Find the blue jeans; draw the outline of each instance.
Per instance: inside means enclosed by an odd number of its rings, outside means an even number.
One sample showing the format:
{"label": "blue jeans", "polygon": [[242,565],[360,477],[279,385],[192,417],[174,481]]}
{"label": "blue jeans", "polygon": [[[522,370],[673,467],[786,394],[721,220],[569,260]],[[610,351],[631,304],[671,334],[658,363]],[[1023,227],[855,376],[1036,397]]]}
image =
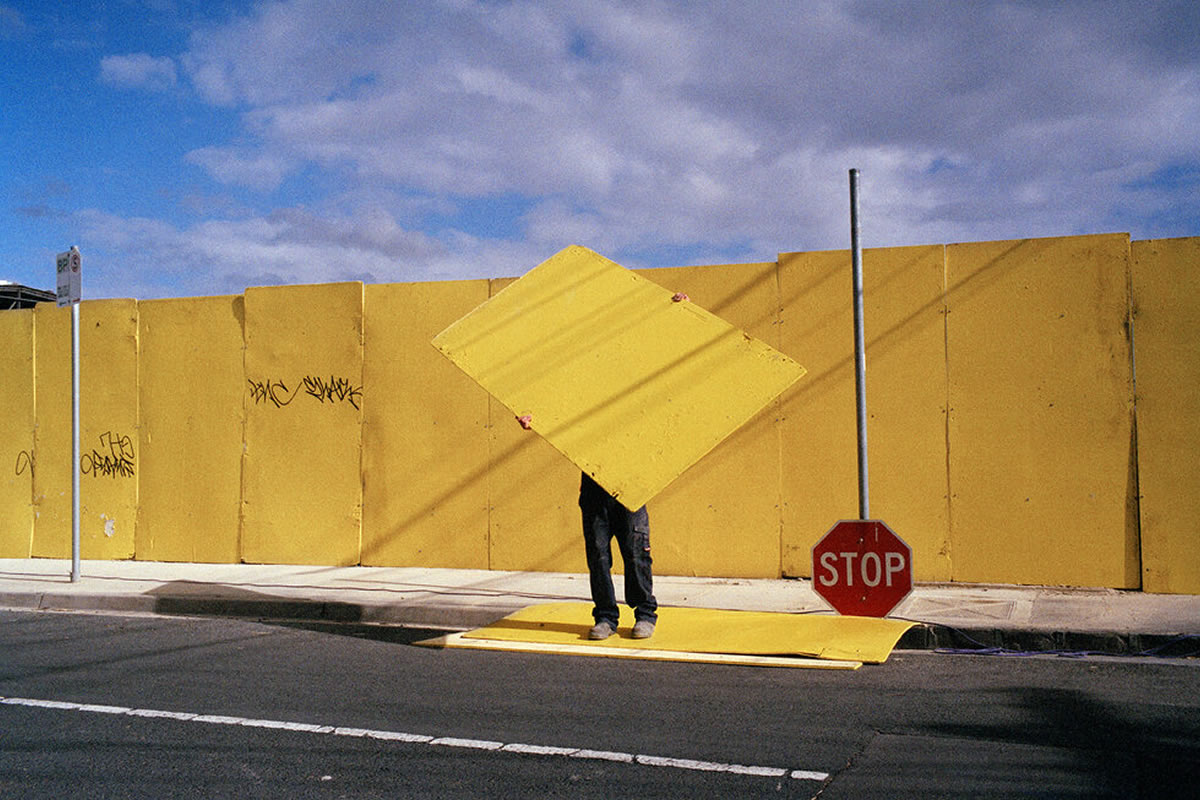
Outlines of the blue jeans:
{"label": "blue jeans", "polygon": [[594,605],[593,616],[597,623],[607,621],[616,629],[619,613],[611,572],[612,562],[611,540],[615,537],[625,566],[624,585],[626,603],[633,609],[635,620],[657,621],[657,602],[653,594],[648,512],[645,506],[632,513],[600,486],[584,472],[581,482],[579,504],[581,509],[586,556],[590,577],[591,593]]}

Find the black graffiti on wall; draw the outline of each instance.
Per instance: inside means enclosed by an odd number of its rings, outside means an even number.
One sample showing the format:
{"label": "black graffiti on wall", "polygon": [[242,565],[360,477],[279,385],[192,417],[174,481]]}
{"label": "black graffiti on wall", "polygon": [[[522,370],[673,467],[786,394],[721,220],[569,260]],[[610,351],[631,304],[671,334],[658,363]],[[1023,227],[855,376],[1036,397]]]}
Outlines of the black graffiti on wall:
{"label": "black graffiti on wall", "polygon": [[251,396],[256,404],[269,403],[277,409],[288,405],[295,399],[295,390],[289,390],[288,386],[282,381],[276,380],[259,381],[248,379]]}
{"label": "black graffiti on wall", "polygon": [[30,472],[31,478],[33,477],[35,462],[32,452],[23,450],[17,454],[15,469],[15,475],[20,476],[27,470]]}
{"label": "black graffiti on wall", "polygon": [[328,379],[318,376],[310,376],[303,378],[303,383],[306,394],[315,398],[323,403],[349,402],[357,410],[362,394],[362,386],[354,387],[346,378],[336,378],[331,375]]}
{"label": "black graffiti on wall", "polygon": [[86,475],[90,474],[94,477],[128,478],[135,476],[135,455],[131,437],[110,431],[99,436],[100,447],[82,455],[80,461],[81,472]]}
{"label": "black graffiti on wall", "polygon": [[330,375],[328,378],[311,374],[303,377],[300,381],[289,384],[282,380],[258,380],[248,379],[249,390],[255,405],[266,404],[276,408],[288,407],[299,396],[311,397],[323,404],[334,404],[347,403],[359,410],[363,392],[362,386],[356,386],[347,379]]}

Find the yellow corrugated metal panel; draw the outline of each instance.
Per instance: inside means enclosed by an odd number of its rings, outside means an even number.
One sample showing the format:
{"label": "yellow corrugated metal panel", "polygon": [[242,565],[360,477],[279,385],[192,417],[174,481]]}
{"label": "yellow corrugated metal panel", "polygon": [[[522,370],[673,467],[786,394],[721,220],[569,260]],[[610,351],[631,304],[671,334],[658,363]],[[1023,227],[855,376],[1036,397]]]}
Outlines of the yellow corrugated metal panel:
{"label": "yellow corrugated metal panel", "polygon": [[[863,255],[870,489],[871,517],[883,519],[912,547],[915,578],[928,581],[950,579],[945,422],[946,382],[943,300],[944,247],[938,246],[867,249]],[[811,548],[836,521],[857,516],[858,494],[851,253],[847,251],[781,254],[779,273],[782,309],[781,333],[784,351],[805,353],[811,375],[783,396],[782,452],[783,472],[783,573],[808,576],[811,572]]]}
{"label": "yellow corrugated metal panel", "polygon": [[[124,559],[133,557],[138,496],[137,315],[136,300],[98,300],[80,304],[81,483],[80,522],[81,556],[86,559]],[[35,311],[37,425],[35,495],[36,511],[33,556],[67,558],[71,553],[72,482],[71,465],[71,346],[69,309],[42,304]]]}
{"label": "yellow corrugated metal panel", "polygon": [[[657,574],[727,577],[778,577],[780,573],[780,458],[778,432],[778,401],[772,401],[769,408],[737,430],[662,492],[651,505],[653,555]],[[779,347],[779,301],[776,262],[642,270],[638,273],[669,290],[687,292],[692,302],[772,346]],[[779,348],[787,352],[807,352],[802,349]]]}
{"label": "yellow corrugated metal panel", "polygon": [[26,558],[30,557],[33,526],[33,477],[35,469],[34,440],[34,313],[32,309],[0,311],[0,410],[0,442],[4,443],[0,451],[0,558]]}
{"label": "yellow corrugated metal panel", "polygon": [[138,498],[138,455],[136,451],[138,418],[137,384],[138,378],[137,305],[135,300],[102,300],[81,305],[80,311],[82,456],[81,554],[90,559],[124,559],[133,558]]}
{"label": "yellow corrugated metal panel", "polygon": [[1200,593],[1200,465],[1200,315],[1200,237],[1133,242],[1132,247],[1133,286],[1135,302],[1135,339],[1138,401],[1137,412],[1138,476],[1140,485],[1143,583],[1144,591],[1171,593]]}
{"label": "yellow corrugated metal panel", "polygon": [[70,309],[44,303],[34,308],[35,416],[36,420],[34,456],[36,460],[34,475],[34,529],[32,551],[34,557],[70,558],[71,552],[72,530],[72,419],[71,332]]}
{"label": "yellow corrugated metal panel", "polygon": [[459,317],[488,298],[487,280],[374,285],[365,286],[365,333],[364,386],[372,400],[364,406],[363,468],[364,494],[362,564],[391,565],[479,568],[488,567],[488,395],[427,344],[448,318]]}
{"label": "yellow corrugated metal panel", "polygon": [[240,296],[146,301],[139,303],[140,351],[139,397],[141,406],[139,469],[140,504],[136,542],[137,557],[144,560],[231,563],[239,560],[242,443],[246,386],[243,365],[243,300]]}
{"label": "yellow corrugated metal panel", "polygon": [[[811,574],[811,546],[828,530],[833,521],[854,516],[857,508],[854,358],[850,256],[848,251],[780,254],[779,273],[782,309],[781,335],[784,348],[791,352],[804,352],[810,376],[782,396],[781,457],[782,534],[781,563],[784,576],[807,576]],[[874,272],[869,266],[874,250],[864,252],[864,282],[869,284]],[[874,369],[868,369],[869,386],[873,386]],[[874,402],[874,391],[870,390],[869,404]],[[864,287],[864,298],[874,294]]]}
{"label": "yellow corrugated metal panel", "polygon": [[803,374],[800,365],[692,303],[674,303],[668,291],[585,248],[569,246],[437,336],[434,344],[515,414],[533,414],[533,429],[628,506],[641,506]]}
{"label": "yellow corrugated metal panel", "polygon": [[1129,242],[1125,234],[948,245],[947,249],[949,392],[949,445],[953,578],[960,581],[1122,587],[1139,586],[1136,519],[1128,513],[1136,489],[1131,478],[1132,369],[1127,335]]}
{"label": "yellow corrugated metal panel", "polygon": [[363,385],[363,288],[361,282],[325,285],[251,288],[245,292],[245,323],[246,427],[243,469],[242,559],[249,563],[358,564],[361,532],[361,408],[370,398]]}

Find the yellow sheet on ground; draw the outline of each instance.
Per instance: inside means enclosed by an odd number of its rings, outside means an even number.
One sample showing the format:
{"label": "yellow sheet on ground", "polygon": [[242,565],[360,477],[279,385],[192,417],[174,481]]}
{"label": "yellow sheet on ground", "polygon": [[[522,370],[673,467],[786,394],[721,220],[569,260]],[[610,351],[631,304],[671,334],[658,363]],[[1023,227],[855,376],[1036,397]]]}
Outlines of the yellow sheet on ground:
{"label": "yellow sheet on ground", "polygon": [[764,656],[784,655],[882,664],[886,660],[900,638],[913,624],[907,621],[849,616],[833,616],[667,607],[658,609],[659,621],[652,638],[637,640],[631,639],[632,613],[624,608],[617,636],[597,643],[586,638],[593,623],[590,603],[539,604],[516,612],[491,625],[463,634],[464,638],[612,648],[633,648],[645,650]]}
{"label": "yellow sheet on ground", "polygon": [[437,335],[432,344],[515,414],[532,416],[532,428],[627,507],[638,509],[804,374],[803,366],[691,302],[672,302],[672,292],[583,247],[571,246],[557,253]]}
{"label": "yellow sheet on ground", "polygon": [[633,646],[625,647],[601,646],[597,643],[567,645],[536,642],[467,638],[465,633],[454,633],[414,643],[419,646],[435,648],[466,649],[631,659],[743,666],[772,667],[835,670],[857,670],[863,662],[790,656],[762,656],[647,649]]}

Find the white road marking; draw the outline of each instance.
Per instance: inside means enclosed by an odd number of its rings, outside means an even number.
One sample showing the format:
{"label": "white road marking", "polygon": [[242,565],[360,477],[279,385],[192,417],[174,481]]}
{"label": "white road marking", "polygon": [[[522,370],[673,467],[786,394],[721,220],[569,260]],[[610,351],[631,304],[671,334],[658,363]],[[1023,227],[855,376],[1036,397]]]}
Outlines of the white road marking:
{"label": "white road marking", "polygon": [[133,709],[128,712],[129,715],[134,716],[150,718],[156,718],[173,719],[181,721],[190,721],[195,718],[198,714],[145,709]]}
{"label": "white road marking", "polygon": [[570,757],[597,760],[611,761],[625,763],[632,763],[636,757],[632,754],[617,752],[581,749],[570,754]]}
{"label": "white road marking", "polygon": [[472,749],[491,750],[500,750],[505,744],[501,742],[447,737],[440,737],[428,742],[430,745],[439,746],[446,746]]}
{"label": "white road marking", "polygon": [[510,752],[537,755],[545,755],[568,756],[580,752],[575,748],[535,745],[517,743],[505,744],[501,749],[506,752]]}
{"label": "white road marking", "polygon": [[25,698],[0,697],[0,705],[7,705],[170,720],[282,730],[314,734],[364,738],[542,756],[558,756],[696,771],[727,772],[733,774],[768,777],[788,777],[792,779],[821,782],[829,778],[828,772],[746,765],[620,752],[449,737],[439,737],[395,731],[343,727],[286,721],[215,715]]}
{"label": "white road marking", "polygon": [[257,727],[302,732],[325,734],[334,732],[335,728],[331,726],[326,726],[304,723],[270,720],[257,720],[249,719],[241,722],[242,725],[249,727]]}
{"label": "white road marking", "polygon": [[14,704],[45,708],[65,710],[78,710],[79,704],[55,701],[13,698],[0,698],[0,703],[9,704]]}
{"label": "white road marking", "polygon": [[700,761],[695,760],[643,755],[638,755],[635,760],[639,764],[654,766],[669,767],[701,771],[721,771],[728,766],[720,763]]}
{"label": "white road marking", "polygon": [[81,706],[78,710],[87,712],[115,714],[128,714],[132,709],[123,707],[103,705],[86,704]]}
{"label": "white road marking", "polygon": [[216,715],[197,715],[188,721],[213,724],[236,725],[240,725],[247,721],[243,718],[239,717]]}
{"label": "white road marking", "polygon": [[[783,777],[789,775],[788,770],[781,768],[741,765],[734,764],[729,766],[727,771],[736,774],[740,774],[770,777]],[[811,776],[805,779],[821,781],[828,777],[827,773],[809,772],[804,774]],[[803,771],[796,770],[795,773],[802,773]],[[792,777],[797,777],[793,773]]]}
{"label": "white road marking", "polygon": [[790,774],[791,778],[800,780],[823,781],[829,777],[828,773],[802,770],[793,770]]}
{"label": "white road marking", "polygon": [[428,743],[432,742],[434,737],[430,736],[392,731],[372,730],[368,730],[365,735],[370,738],[393,741],[399,741],[409,743]]}

